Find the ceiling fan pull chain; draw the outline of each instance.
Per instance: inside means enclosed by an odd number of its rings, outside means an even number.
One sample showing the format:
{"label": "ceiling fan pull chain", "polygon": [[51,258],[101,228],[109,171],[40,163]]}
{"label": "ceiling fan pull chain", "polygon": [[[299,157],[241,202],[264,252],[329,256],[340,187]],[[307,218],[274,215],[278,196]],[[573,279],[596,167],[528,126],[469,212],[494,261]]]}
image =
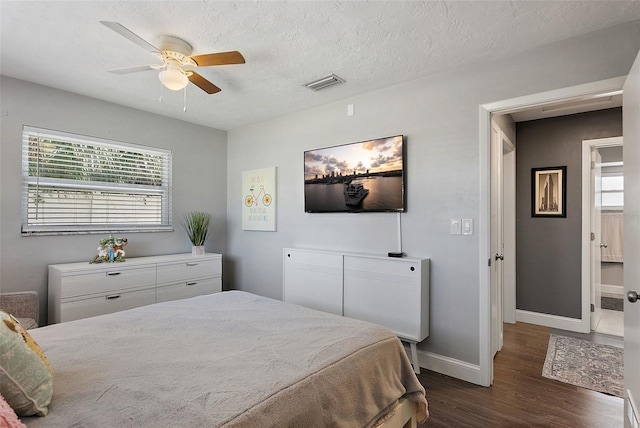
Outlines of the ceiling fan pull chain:
{"label": "ceiling fan pull chain", "polygon": [[164,84],[160,83],[160,91],[159,102],[163,102],[163,85]]}
{"label": "ceiling fan pull chain", "polygon": [[183,112],[186,112],[187,110],[187,88],[185,85],[184,90],[184,97],[183,102],[184,104],[183,108]]}

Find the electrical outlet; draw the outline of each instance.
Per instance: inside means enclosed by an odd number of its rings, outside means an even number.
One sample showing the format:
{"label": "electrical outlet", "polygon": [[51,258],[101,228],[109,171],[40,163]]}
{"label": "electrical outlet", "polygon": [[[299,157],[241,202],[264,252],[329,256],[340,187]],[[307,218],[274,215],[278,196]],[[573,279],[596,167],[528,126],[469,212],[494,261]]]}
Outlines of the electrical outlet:
{"label": "electrical outlet", "polygon": [[347,107],[347,116],[353,116],[354,114],[354,105],[352,104],[348,104]]}

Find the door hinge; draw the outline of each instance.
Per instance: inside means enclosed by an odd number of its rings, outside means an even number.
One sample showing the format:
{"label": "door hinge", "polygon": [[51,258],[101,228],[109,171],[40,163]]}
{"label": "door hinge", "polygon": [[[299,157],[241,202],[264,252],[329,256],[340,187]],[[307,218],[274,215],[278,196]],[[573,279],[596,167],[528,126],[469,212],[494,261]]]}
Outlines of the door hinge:
{"label": "door hinge", "polygon": [[594,170],[595,168],[595,161],[591,161],[591,169]]}
{"label": "door hinge", "polygon": [[595,312],[595,305],[593,304],[590,305],[591,311],[591,312]]}
{"label": "door hinge", "polygon": [[491,267],[492,263],[492,261],[490,257],[488,260],[488,266]]}
{"label": "door hinge", "polygon": [[595,240],[595,233],[591,232],[590,236],[590,240],[593,241]]}

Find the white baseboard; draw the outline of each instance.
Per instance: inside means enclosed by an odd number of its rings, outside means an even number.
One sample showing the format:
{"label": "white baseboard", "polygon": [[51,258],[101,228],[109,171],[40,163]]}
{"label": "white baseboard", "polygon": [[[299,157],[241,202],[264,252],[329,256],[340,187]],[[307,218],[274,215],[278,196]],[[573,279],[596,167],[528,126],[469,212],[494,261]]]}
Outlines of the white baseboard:
{"label": "white baseboard", "polygon": [[620,285],[615,285],[601,284],[601,293],[605,293],[614,295],[619,296],[622,298],[624,294],[624,287]]}
{"label": "white baseboard", "polygon": [[582,322],[581,320],[572,318],[540,313],[537,313],[518,309],[516,312],[516,321],[559,329],[576,332],[583,333],[581,328]]}
{"label": "white baseboard", "polygon": [[480,380],[480,366],[472,364],[459,360],[433,353],[424,351],[418,349],[418,358],[420,363],[420,367],[429,370],[459,379],[479,385],[481,385]]}

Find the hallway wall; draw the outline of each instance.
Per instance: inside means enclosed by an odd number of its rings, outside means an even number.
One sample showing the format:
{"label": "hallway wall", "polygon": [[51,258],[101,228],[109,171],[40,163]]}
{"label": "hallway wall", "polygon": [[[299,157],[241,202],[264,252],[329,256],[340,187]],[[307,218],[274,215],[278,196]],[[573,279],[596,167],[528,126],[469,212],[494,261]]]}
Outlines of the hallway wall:
{"label": "hallway wall", "polygon": [[[614,108],[605,110],[516,123],[517,143],[516,162],[517,166],[516,203],[516,269],[517,273],[516,298],[516,309],[577,319],[581,319],[581,229],[582,225],[581,192],[581,153],[583,140],[618,136],[622,135],[622,108]],[[567,189],[566,218],[531,217],[531,168],[567,166]]]}

